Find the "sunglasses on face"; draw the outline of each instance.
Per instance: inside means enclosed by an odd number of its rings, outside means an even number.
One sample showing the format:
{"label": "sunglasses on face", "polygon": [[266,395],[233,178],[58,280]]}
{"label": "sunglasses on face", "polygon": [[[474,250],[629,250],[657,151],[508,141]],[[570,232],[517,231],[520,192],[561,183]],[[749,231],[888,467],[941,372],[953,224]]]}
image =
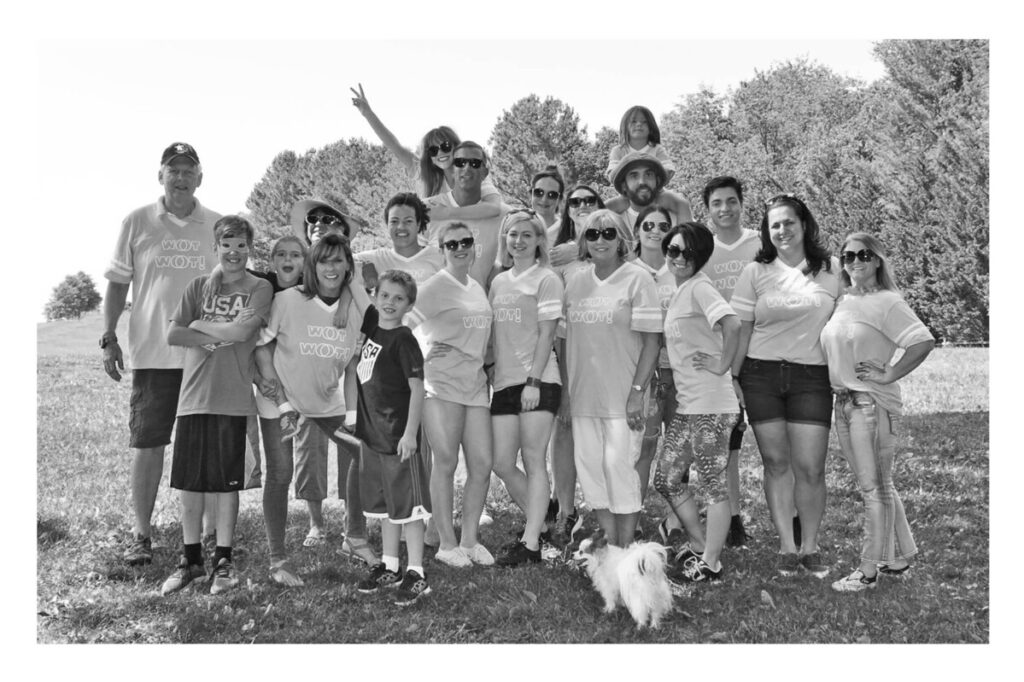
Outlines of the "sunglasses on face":
{"label": "sunglasses on face", "polygon": [[581,197],[572,197],[568,199],[568,205],[572,208],[578,208],[581,206],[592,206],[596,205],[597,197],[592,195]]}
{"label": "sunglasses on face", "polygon": [[439,152],[448,153],[452,151],[453,145],[448,141],[444,141],[437,145],[430,145],[427,150],[429,157],[434,158]]}
{"label": "sunglasses on face", "polygon": [[589,228],[584,231],[584,236],[587,241],[596,242],[599,237],[604,239],[606,241],[612,241],[617,239],[618,235],[618,230],[614,227],[599,228]]}
{"label": "sunglasses on face", "polygon": [[314,225],[318,224],[328,226],[338,225],[342,223],[341,218],[333,214],[327,213],[312,213],[312,212],[306,215],[306,223],[309,225]]}
{"label": "sunglasses on face", "polygon": [[652,221],[646,221],[641,224],[641,228],[643,232],[649,232],[657,228],[663,233],[668,232],[670,228],[670,223],[665,221],[660,221],[656,222]]}
{"label": "sunglasses on face", "polygon": [[863,262],[870,262],[876,255],[871,249],[862,249],[856,252],[852,251],[845,251],[840,254],[840,260],[845,264],[851,264],[856,260]]}
{"label": "sunglasses on face", "polygon": [[467,164],[473,169],[479,169],[483,164],[483,159],[467,158],[455,158],[453,161],[454,166],[458,168],[464,168]]}
{"label": "sunglasses on face", "polygon": [[681,257],[687,261],[693,261],[695,256],[694,250],[687,248],[681,248],[674,244],[670,244],[666,250],[666,254],[669,259],[677,259]]}
{"label": "sunglasses on face", "polygon": [[468,249],[474,246],[474,237],[466,237],[456,241],[455,239],[446,241],[443,244],[446,250],[451,251],[455,251],[459,249]]}
{"label": "sunglasses on face", "polygon": [[533,188],[532,193],[533,197],[538,198],[542,198],[546,194],[548,199],[553,200],[557,200],[561,195],[561,193],[556,191],[546,191],[540,188]]}

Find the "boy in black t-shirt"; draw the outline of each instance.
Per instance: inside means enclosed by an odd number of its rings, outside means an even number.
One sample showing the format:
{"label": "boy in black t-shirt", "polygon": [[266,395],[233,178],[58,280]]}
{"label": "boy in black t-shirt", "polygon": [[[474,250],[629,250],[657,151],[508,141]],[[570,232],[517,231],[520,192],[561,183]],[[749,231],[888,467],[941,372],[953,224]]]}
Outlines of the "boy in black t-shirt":
{"label": "boy in black t-shirt", "polygon": [[[414,306],[417,290],[415,282],[407,272],[389,269],[379,277],[374,306],[367,307],[361,332],[366,336],[357,367],[358,387],[356,435],[363,443],[360,467],[360,490],[365,516],[381,519],[383,559],[358,586],[359,592],[372,593],[382,587],[401,581],[395,604],[410,605],[429,591],[423,567],[425,521],[431,517],[428,479],[418,452],[418,436],[424,399],[423,378],[423,357],[418,343],[409,328],[402,324],[402,318]],[[408,564],[404,576],[399,572],[399,549],[403,525],[408,553]]]}

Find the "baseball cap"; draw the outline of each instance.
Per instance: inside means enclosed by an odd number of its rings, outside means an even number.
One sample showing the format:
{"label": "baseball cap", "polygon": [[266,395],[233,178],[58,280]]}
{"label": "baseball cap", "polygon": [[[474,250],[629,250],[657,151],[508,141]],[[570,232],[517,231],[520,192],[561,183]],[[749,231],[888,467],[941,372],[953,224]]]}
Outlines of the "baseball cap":
{"label": "baseball cap", "polygon": [[194,147],[189,144],[181,142],[174,142],[164,150],[161,159],[161,165],[165,165],[178,156],[183,156],[189,159],[198,165],[200,163],[198,155]]}

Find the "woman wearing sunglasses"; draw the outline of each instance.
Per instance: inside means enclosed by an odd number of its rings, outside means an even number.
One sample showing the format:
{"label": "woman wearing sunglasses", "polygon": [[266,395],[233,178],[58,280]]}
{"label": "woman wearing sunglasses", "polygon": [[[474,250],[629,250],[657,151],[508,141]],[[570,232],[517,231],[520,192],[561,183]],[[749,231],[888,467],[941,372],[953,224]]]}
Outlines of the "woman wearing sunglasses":
{"label": "woman wearing sunglasses", "polygon": [[632,542],[642,504],[640,479],[635,466],[639,457],[645,422],[646,391],[657,362],[662,324],[662,316],[653,278],[638,266],[626,261],[630,230],[619,215],[603,208],[588,216],[580,243],[580,259],[589,261],[593,266],[576,270],[567,277],[565,296],[566,350],[576,468],[584,496],[612,544],[623,547]]}
{"label": "woman wearing sunglasses", "polygon": [[[541,561],[540,539],[548,506],[549,490],[546,467],[546,452],[553,420],[560,404],[561,382],[553,348],[554,336],[563,305],[563,286],[560,277],[547,267],[547,246],[545,226],[535,211],[520,210],[509,213],[504,220],[501,231],[500,260],[505,269],[492,282],[489,295],[494,317],[492,340],[494,360],[491,414],[494,442],[494,471],[502,480],[510,496],[527,516],[523,534],[497,558],[497,565],[513,566]],[[521,451],[524,469],[516,466]]]}
{"label": "woman wearing sunglasses", "polygon": [[541,218],[546,230],[554,227],[559,219],[558,210],[564,193],[564,182],[555,165],[549,165],[542,171],[533,176],[531,184],[531,207]]}
{"label": "woman wearing sunglasses", "polygon": [[[785,577],[804,570],[821,579],[830,572],[818,551],[818,531],[824,512],[826,495],[824,471],[831,421],[832,399],[827,366],[819,334],[832,314],[840,288],[838,262],[832,261],[820,241],[818,224],[805,203],[793,194],[784,194],[767,201],[760,229],[761,248],[754,261],[745,267],[737,282],[730,304],[741,319],[740,344],[733,366],[734,387],[755,434],[764,467],[764,484],[767,503],[781,542],[777,571]],[[794,507],[802,530],[800,547],[794,542]]]}
{"label": "woman wearing sunglasses", "polygon": [[[575,534],[583,525],[575,505],[576,475],[572,435],[569,392],[564,383],[560,403],[551,437],[551,473],[554,497],[549,503],[546,520],[550,528],[554,526],[558,536],[564,543],[571,543]],[[604,207],[603,201],[597,192],[588,185],[579,184],[570,191],[564,203],[559,222],[547,230],[548,243],[552,245],[549,251],[549,265],[560,277],[564,285],[567,275],[576,268],[585,267],[584,262],[578,260],[580,234],[587,216]],[[561,377],[567,376],[567,367],[565,360],[564,338],[556,342],[556,353]]]}
{"label": "woman wearing sunglasses", "polygon": [[[412,179],[420,184],[420,196],[428,198],[448,192],[454,186],[453,151],[460,142],[458,135],[448,126],[442,126],[432,129],[425,134],[416,154],[402,146],[395,136],[380,120],[370,106],[360,83],[357,89],[349,88],[353,94],[352,103],[366,119],[375,133],[388,150],[393,154]],[[490,178],[484,178],[481,187],[481,199],[479,203],[464,207],[430,206],[430,217],[432,221],[452,220],[471,220],[492,218],[500,214],[501,197]]]}
{"label": "woman wearing sunglasses", "polygon": [[702,223],[688,222],[673,228],[663,238],[662,246],[669,269],[678,285],[668,304],[664,325],[664,336],[676,393],[655,477],[655,485],[681,522],[689,515],[684,525],[689,529],[696,520],[695,537],[706,540],[696,515],[693,495],[688,485],[690,465],[696,462],[702,496],[708,506],[706,543],[701,551],[685,545],[677,556],[677,571],[672,579],[684,582],[703,582],[717,580],[723,575],[719,557],[725,542],[731,519],[726,478],[731,432],[738,420],[738,406],[729,373],[739,341],[740,321],[702,269],[714,250],[714,236]]}
{"label": "woman wearing sunglasses", "polygon": [[[438,246],[444,251],[445,267],[424,283],[408,319],[409,327],[415,329],[425,347],[424,384],[426,392],[423,421],[433,455],[430,485],[432,509],[441,544],[435,558],[453,567],[494,564],[493,555],[478,541],[477,532],[486,497],[492,466],[492,434],[487,379],[483,365],[492,323],[492,310],[483,288],[469,273],[475,259],[474,237],[466,224],[454,222],[441,227]],[[463,493],[461,544],[455,533],[452,515],[455,476],[460,446],[465,456],[467,476]]]}
{"label": "woman wearing sunglasses", "polygon": [[[880,242],[870,234],[855,232],[846,237],[840,254],[843,267],[840,277],[847,290],[821,335],[835,398],[836,430],[843,454],[860,486],[865,512],[864,535],[858,569],[831,585],[838,592],[855,592],[876,587],[879,572],[892,576],[905,575],[917,550],[900,497],[895,489],[892,476],[896,445],[896,423],[903,410],[898,381],[919,366],[934,348],[935,340],[897,290],[891,265]],[[905,350],[898,361],[892,362],[897,347]]]}
{"label": "woman wearing sunglasses", "polygon": [[[668,211],[653,204],[641,209],[633,226],[634,252],[637,257],[633,262],[651,276],[657,289],[660,310],[664,313],[676,288],[676,279],[668,266],[662,247],[663,239],[672,227]],[[652,465],[663,423],[666,429],[675,409],[675,392],[666,349],[661,347],[657,368],[653,379],[640,458],[636,465],[640,477],[642,497],[646,498]],[[661,534],[667,537],[667,526]]]}

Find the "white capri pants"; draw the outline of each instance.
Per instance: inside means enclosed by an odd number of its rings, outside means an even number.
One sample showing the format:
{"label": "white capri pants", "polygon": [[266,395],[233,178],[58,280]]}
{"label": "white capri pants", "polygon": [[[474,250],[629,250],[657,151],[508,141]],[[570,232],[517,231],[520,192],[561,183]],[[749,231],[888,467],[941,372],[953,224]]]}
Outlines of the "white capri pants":
{"label": "white capri pants", "polygon": [[640,481],[635,465],[640,456],[643,432],[629,429],[627,418],[572,417],[572,430],[574,441],[574,461],[585,501],[593,509],[606,509],[615,514],[626,514],[640,512],[642,505]]}

